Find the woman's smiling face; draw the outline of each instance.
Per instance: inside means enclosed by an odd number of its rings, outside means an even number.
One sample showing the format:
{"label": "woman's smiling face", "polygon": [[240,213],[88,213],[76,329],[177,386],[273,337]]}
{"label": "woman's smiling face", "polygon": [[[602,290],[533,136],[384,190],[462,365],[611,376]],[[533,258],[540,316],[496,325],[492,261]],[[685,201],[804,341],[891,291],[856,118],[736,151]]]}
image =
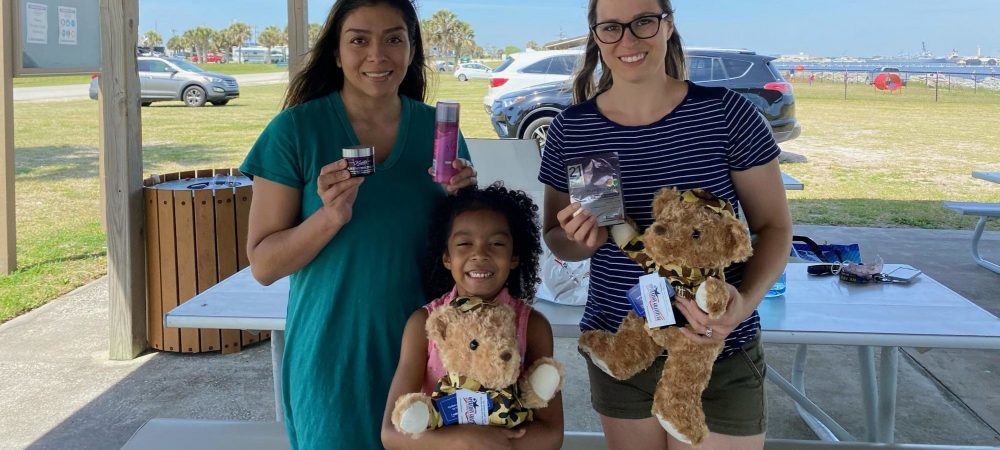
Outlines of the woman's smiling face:
{"label": "woman's smiling face", "polygon": [[398,10],[386,5],[376,5],[356,9],[346,17],[340,34],[337,56],[337,64],[343,70],[345,79],[344,89],[373,98],[398,95],[398,91],[413,57],[414,50],[410,43],[408,30],[403,17]]}

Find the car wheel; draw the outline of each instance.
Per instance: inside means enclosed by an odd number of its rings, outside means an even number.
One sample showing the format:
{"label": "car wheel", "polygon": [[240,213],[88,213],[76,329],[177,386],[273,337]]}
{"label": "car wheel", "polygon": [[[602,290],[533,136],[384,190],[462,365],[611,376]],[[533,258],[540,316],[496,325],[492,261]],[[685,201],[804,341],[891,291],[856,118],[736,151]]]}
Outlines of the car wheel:
{"label": "car wheel", "polygon": [[216,106],[224,106],[228,104],[229,102],[228,98],[227,100],[216,101],[212,102],[211,103]]}
{"label": "car wheel", "polygon": [[184,102],[191,107],[202,107],[206,102],[206,93],[204,89],[199,86],[191,86],[184,90],[182,97]]}
{"label": "car wheel", "polygon": [[468,80],[467,76],[464,74],[459,74],[458,78],[460,82],[461,81],[464,82]]}
{"label": "car wheel", "polygon": [[526,127],[521,137],[524,139],[535,139],[538,143],[540,152],[544,146],[548,129],[553,120],[553,117],[547,116],[545,117],[541,117],[534,120]]}

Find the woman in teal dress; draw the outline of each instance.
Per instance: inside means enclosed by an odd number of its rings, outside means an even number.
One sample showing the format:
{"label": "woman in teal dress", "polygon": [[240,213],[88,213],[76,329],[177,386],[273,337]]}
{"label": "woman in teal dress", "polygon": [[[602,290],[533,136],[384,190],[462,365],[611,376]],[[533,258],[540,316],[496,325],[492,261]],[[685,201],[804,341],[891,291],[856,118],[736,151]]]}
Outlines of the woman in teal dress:
{"label": "woman in teal dress", "polygon": [[[282,386],[286,424],[292,449],[380,449],[380,421],[397,359],[404,325],[410,313],[428,301],[422,294],[421,272],[431,211],[438,198],[476,182],[474,170],[462,159],[455,162],[458,173],[447,185],[436,184],[428,173],[433,158],[434,109],[423,103],[425,92],[424,56],[417,15],[410,0],[338,0],[333,7],[307,65],[290,83],[283,110],[265,127],[240,169],[254,177],[254,195],[250,214],[248,252],[254,277],[264,285],[291,274],[286,328]],[[375,174],[350,179],[341,149],[360,144],[375,147]],[[468,158],[464,142],[460,140],[459,157]]]}

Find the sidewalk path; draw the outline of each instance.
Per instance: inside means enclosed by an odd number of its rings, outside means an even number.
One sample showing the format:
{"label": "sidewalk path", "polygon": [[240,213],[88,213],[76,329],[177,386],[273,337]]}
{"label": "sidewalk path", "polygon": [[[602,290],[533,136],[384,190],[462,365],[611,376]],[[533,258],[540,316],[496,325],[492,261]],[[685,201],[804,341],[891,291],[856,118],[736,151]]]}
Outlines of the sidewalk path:
{"label": "sidewalk path", "polygon": [[[85,99],[89,98],[89,84],[31,87],[13,88],[13,95],[14,101],[57,101]],[[288,72],[275,72],[272,73],[234,75],[241,87],[287,82]]]}

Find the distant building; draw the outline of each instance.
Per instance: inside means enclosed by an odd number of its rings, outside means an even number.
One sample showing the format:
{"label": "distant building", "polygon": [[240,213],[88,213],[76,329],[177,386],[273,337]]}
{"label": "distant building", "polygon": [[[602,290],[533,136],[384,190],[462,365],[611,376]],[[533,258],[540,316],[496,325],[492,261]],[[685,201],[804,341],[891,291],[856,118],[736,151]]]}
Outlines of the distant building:
{"label": "distant building", "polygon": [[580,36],[558,40],[547,43],[543,45],[544,50],[556,50],[569,49],[579,47],[586,45],[588,34]]}

